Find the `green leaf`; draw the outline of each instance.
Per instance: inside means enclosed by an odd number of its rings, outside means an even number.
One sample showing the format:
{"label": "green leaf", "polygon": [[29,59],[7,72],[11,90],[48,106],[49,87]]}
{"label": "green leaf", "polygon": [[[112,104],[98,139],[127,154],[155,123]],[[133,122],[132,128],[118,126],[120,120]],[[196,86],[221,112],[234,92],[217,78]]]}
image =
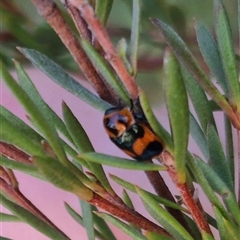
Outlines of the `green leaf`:
{"label": "green leaf", "polygon": [[52,227],[48,224],[37,217],[23,208],[8,200],[3,196],[1,194],[1,203],[7,208],[16,216],[21,220],[27,223],[31,226],[35,228],[37,230],[51,239],[65,240],[69,240],[71,238],[69,238],[63,233]]}
{"label": "green leaf", "polygon": [[225,183],[232,192],[234,192],[234,188],[233,181],[230,171],[224,152],[218,135],[214,127],[210,125],[208,127],[207,134],[207,138],[208,146],[210,157],[210,161],[209,161],[212,168]]}
{"label": "green leaf", "polygon": [[80,153],[83,152],[93,151],[94,150],[92,145],[85,131],[82,126],[69,108],[65,102],[63,102],[62,105],[62,110],[64,119],[67,129],[71,136],[75,145],[76,145],[78,150]]}
{"label": "green leaf", "polygon": [[[110,239],[113,240],[117,240],[112,231],[107,224],[105,220],[95,214],[93,217],[94,217],[94,221],[96,226],[98,230],[101,234],[101,235],[105,237],[102,237],[103,240],[107,239],[106,240]],[[97,211],[97,208],[95,207],[93,207],[93,210]]]}
{"label": "green leaf", "polygon": [[23,221],[16,216],[11,214],[1,213],[0,214],[0,222],[21,222]]}
{"label": "green leaf", "polygon": [[177,174],[179,183],[184,183],[186,180],[185,164],[187,153],[188,142],[189,128],[189,111],[187,95],[184,82],[181,73],[181,69],[176,58],[174,56],[169,50],[167,50],[164,59],[164,70],[165,74],[164,89],[166,101],[173,139],[174,147],[174,158],[176,165]]}
{"label": "green leaf", "polygon": [[12,144],[13,145],[17,147],[23,151],[31,155],[40,155],[44,156],[45,155],[44,150],[40,142],[36,143],[35,141],[31,141],[31,138],[23,131],[16,126],[15,126],[5,118],[6,117],[1,116],[1,132],[0,137],[1,141]]}
{"label": "green leaf", "polygon": [[145,236],[141,235],[143,234],[141,233],[131,226],[110,215],[105,213],[95,212],[96,215],[111,223],[123,232],[127,233],[126,234],[134,239],[141,240],[147,240]]}
{"label": "green leaf", "polygon": [[20,119],[3,106],[0,105],[0,115],[7,119],[9,123],[10,123],[14,126],[22,133],[28,137],[28,139],[31,139],[31,141],[40,146],[42,144],[40,144],[43,139],[43,137],[33,129]]}
{"label": "green leaf", "polygon": [[54,185],[60,188],[73,193],[75,194],[82,199],[87,201],[91,200],[93,194],[91,190],[84,186],[82,182],[80,181],[78,177],[67,168],[58,161],[56,159],[50,158],[34,157],[34,162],[37,166],[38,167],[40,172],[44,175],[46,179]]}
{"label": "green leaf", "polygon": [[36,177],[41,178],[41,177],[38,172],[37,168],[33,164],[29,164],[20,162],[17,162],[13,160],[11,160],[3,156],[0,156],[0,165],[11,169],[13,170],[17,170],[22,172]]}
{"label": "green leaf", "polygon": [[183,41],[172,28],[167,25],[163,22],[159,20],[155,19],[151,19],[155,26],[158,27],[164,36],[168,44],[171,48],[181,64],[192,74],[197,82],[212,99],[221,107],[226,114],[232,114],[232,109],[225,98],[222,95],[213,84],[209,78],[199,66],[195,58],[194,58],[184,42]]}
{"label": "green leaf", "polygon": [[107,22],[108,18],[112,8],[113,0],[99,0],[94,4],[96,4],[95,9],[96,14],[98,17],[98,18],[101,22],[103,26],[105,26]]}
{"label": "green leaf", "polygon": [[[150,192],[147,192],[151,197],[161,204],[162,204],[167,207],[168,207],[182,211],[184,211],[188,213],[188,210],[187,210],[180,205],[166,199],[158,196]],[[111,178],[113,180],[121,186],[126,189],[131,191],[132,192],[137,193],[136,189],[136,185],[126,181],[114,175],[110,174],[109,175]]]}
{"label": "green leaf", "polygon": [[186,69],[187,68],[182,67],[182,72],[188,93],[195,110],[204,133],[206,133],[208,124],[210,123],[214,126],[215,126],[215,122],[211,108],[208,100],[206,95],[202,89],[195,81],[193,77]]}
{"label": "green leaf", "polygon": [[146,209],[151,215],[151,216],[159,222],[175,239],[182,240],[180,239],[185,240],[189,239],[194,240],[191,236],[182,226],[176,219],[163,208],[159,205],[157,201],[152,198],[146,191],[142,190],[139,188],[137,188],[137,192],[138,192],[141,198]]}
{"label": "green leaf", "polygon": [[65,202],[64,205],[66,209],[69,214],[76,222],[82,226],[83,226],[83,221],[82,216],[79,215],[69,204]]}
{"label": "green leaf", "polygon": [[80,200],[82,213],[83,225],[86,230],[88,238],[88,240],[95,240],[95,235],[94,226],[93,217],[92,206],[88,203],[84,201]]}
{"label": "green leaf", "polygon": [[[78,223],[82,226],[84,226],[83,223],[83,219],[71,206],[66,203],[64,203],[65,207],[67,211],[77,223]],[[116,240],[115,238],[111,238],[112,235],[108,233],[108,234],[106,235],[111,237],[109,238],[104,237],[102,233],[95,229],[94,229],[96,237],[100,240],[106,240],[111,239]],[[108,226],[106,225],[104,225],[105,228],[107,226],[108,229]],[[100,230],[107,230],[104,228],[102,229]],[[94,218],[96,217],[94,214]]]}
{"label": "green leaf", "polygon": [[140,0],[133,0],[133,4],[132,9],[133,7],[132,14],[132,23],[131,30],[130,47],[130,60],[134,77],[137,73],[137,57],[139,38],[140,19]]}
{"label": "green leaf", "polygon": [[[230,190],[222,179],[222,176],[218,176],[216,173],[209,165],[202,161],[197,161],[197,163],[199,167],[202,171],[208,182],[208,183],[212,188],[215,191],[221,196],[227,209],[232,215],[235,219],[235,220],[240,226],[240,217],[239,219],[240,214],[240,210],[237,203],[234,193]],[[223,210],[221,212],[227,220],[230,220],[229,215],[225,215]],[[220,210],[219,206],[217,206],[219,210]]]}
{"label": "green leaf", "polygon": [[238,76],[237,64],[234,50],[234,46],[229,21],[225,8],[220,0],[214,0],[215,6],[214,5],[215,14],[215,29],[217,37],[217,40],[225,74],[227,78],[228,90],[229,94],[228,98],[230,103],[233,108],[237,107],[238,114],[240,111],[240,87],[239,83]]}
{"label": "green leaf", "polygon": [[[94,151],[93,147],[85,131],[77,119],[65,103],[63,103],[62,108],[63,108],[63,112],[64,120],[66,124],[68,130],[79,152],[81,153]],[[94,163],[90,162],[87,162],[88,165],[92,172],[96,177],[101,184],[108,192],[112,193],[114,192],[110,184],[109,183],[107,178],[101,165],[99,164]]]}
{"label": "green leaf", "polygon": [[214,240],[213,236],[210,234],[206,232],[202,232],[202,239],[205,240]]}
{"label": "green leaf", "polygon": [[213,207],[214,212],[216,217],[218,228],[219,233],[221,238],[221,240],[228,240],[229,238],[229,237],[225,228],[223,220],[223,217],[221,213],[218,209],[217,207]]}
{"label": "green leaf", "polygon": [[20,86],[22,87],[34,103],[40,109],[41,109],[44,114],[45,118],[50,122],[53,122],[56,128],[72,143],[72,139],[67,130],[63,122],[60,118],[43,100],[41,96],[32,82],[20,64],[16,61],[15,60],[15,65],[17,72]]}
{"label": "green leaf", "polygon": [[217,207],[225,217],[229,217],[227,212],[222,204],[218,198],[215,194],[213,190],[213,189],[209,183],[208,179],[205,176],[204,172],[199,168],[199,164],[203,162],[198,156],[196,156],[193,158],[189,153],[187,160],[188,165],[191,170],[192,173],[197,181],[197,182],[202,188],[208,199],[212,204],[213,205]]}
{"label": "green leaf", "polygon": [[81,44],[86,53],[94,66],[97,70],[104,78],[114,91],[128,107],[129,106],[131,105],[130,100],[126,91],[124,87],[111,70],[110,70],[105,61],[101,56],[101,55],[97,53],[93,46],[86,40],[82,39]]}
{"label": "green leaf", "polygon": [[66,163],[67,161],[66,156],[60,144],[60,141],[57,133],[56,130],[53,125],[52,121],[49,122],[44,114],[45,112],[43,107],[40,107],[34,104],[34,103],[24,89],[23,89],[17,84],[4,67],[3,65],[1,71],[2,69],[3,78],[8,86],[26,110],[30,116],[31,119],[44,136],[55,153],[59,159],[61,161]]}
{"label": "green leaf", "polygon": [[125,204],[131,208],[134,209],[134,206],[129,195],[128,194],[125,189],[123,189],[122,198]]}
{"label": "green leaf", "polygon": [[165,240],[169,240],[173,238],[171,237],[163,236],[157,233],[153,232],[146,232],[146,234],[145,234],[148,240],[160,240],[158,239]]}
{"label": "green leaf", "polygon": [[90,105],[99,110],[104,111],[112,106],[100,98],[99,98],[81,85],[62,69],[61,67],[44,55],[34,50],[29,49],[25,48],[18,48],[24,56],[25,56],[37,67],[41,70],[47,75],[54,81],[65,89],[78,97]]}
{"label": "green leaf", "polygon": [[91,153],[84,153],[79,155],[79,157],[84,159],[84,160],[105,165],[112,166],[118,168],[128,169],[135,170],[155,171],[159,171],[167,169],[166,168],[160,165],[144,162],[136,162],[136,161],[107,155],[93,152],[89,152]]}
{"label": "green leaf", "polygon": [[0,236],[0,240],[14,240],[9,238],[8,238]]}
{"label": "green leaf", "polygon": [[240,231],[239,226],[233,225],[235,224],[225,219],[223,219],[223,221],[227,231],[228,239],[238,240],[240,235]]}
{"label": "green leaf", "polygon": [[208,149],[207,142],[206,138],[201,128],[196,120],[192,114],[190,114],[190,131],[191,135],[197,144],[197,145],[203,154],[205,158],[205,159],[209,159],[209,153]]}
{"label": "green leaf", "polygon": [[228,96],[228,89],[222,64],[218,47],[216,43],[208,29],[200,22],[196,22],[195,26],[197,37],[198,44],[203,57],[208,66],[210,70],[212,75],[214,76],[216,80],[223,90],[226,95]]}
{"label": "green leaf", "polygon": [[233,136],[232,131],[232,127],[231,123],[228,118],[224,115],[225,131],[225,145],[226,155],[228,166],[230,172],[231,178],[232,176],[233,186],[235,182],[235,168],[234,153]]}
{"label": "green leaf", "polygon": [[165,129],[159,122],[155,116],[151,108],[147,98],[143,91],[140,91],[139,94],[140,103],[148,122],[156,135],[161,139],[165,148],[170,152],[174,151],[173,150],[173,145],[172,140],[170,135]]}

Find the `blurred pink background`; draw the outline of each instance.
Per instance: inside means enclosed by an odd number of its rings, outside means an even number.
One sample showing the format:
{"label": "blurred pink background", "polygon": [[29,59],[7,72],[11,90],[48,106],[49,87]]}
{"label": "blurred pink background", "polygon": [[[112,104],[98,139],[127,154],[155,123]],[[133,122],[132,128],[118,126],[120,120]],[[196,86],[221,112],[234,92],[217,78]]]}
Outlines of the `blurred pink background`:
{"label": "blurred pink background", "polygon": [[[111,143],[103,128],[102,121],[103,113],[87,105],[83,101],[64,90],[53,82],[43,73],[34,69],[28,69],[27,72],[45,101],[61,116],[61,103],[63,100],[66,102],[83,126],[92,142],[94,147],[97,152],[126,157],[121,151]],[[66,202],[78,212],[80,212],[80,205],[77,197],[69,193],[56,188],[52,185],[19,172],[14,171],[19,182],[21,192],[57,226],[67,235],[73,240],[81,239],[82,240],[87,240],[87,236],[84,229],[73,220],[68,214],[64,207],[64,202]],[[16,240],[27,240],[31,239],[38,240],[47,240],[48,238],[31,227],[24,223],[4,223],[1,223],[1,236],[7,237]],[[106,174],[111,173],[116,175],[138,185],[147,190],[153,191],[144,173],[137,171],[118,169],[111,167],[104,166]],[[24,110],[3,83],[1,86],[1,104],[6,107],[23,120],[27,121]],[[169,129],[167,122],[167,116],[166,109],[162,107],[159,109],[154,109],[157,116],[160,122]],[[135,194],[129,193],[136,208],[139,212],[149,218],[149,214],[143,209],[141,201]],[[110,225],[117,239],[123,239],[127,240],[131,238],[114,227]],[[177,191],[166,173],[161,173],[175,194],[179,194]],[[121,196],[122,192],[122,188],[110,180],[115,191]],[[191,151],[201,156],[193,141],[190,141],[190,147]],[[146,92],[151,92],[151,96],[157,96],[154,98],[162,98],[160,92],[154,92],[154,85],[152,90]],[[82,84],[90,88],[87,82],[81,81]],[[2,207],[1,206],[1,212],[9,212]],[[17,75],[13,74],[14,78]],[[204,205],[209,203],[202,203]],[[208,208],[210,210],[210,204]]]}

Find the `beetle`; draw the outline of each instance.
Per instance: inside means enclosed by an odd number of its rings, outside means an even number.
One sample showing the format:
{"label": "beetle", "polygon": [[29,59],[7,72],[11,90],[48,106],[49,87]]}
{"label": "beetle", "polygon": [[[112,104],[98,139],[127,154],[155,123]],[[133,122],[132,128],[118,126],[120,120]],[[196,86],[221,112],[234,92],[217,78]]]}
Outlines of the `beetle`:
{"label": "beetle", "polygon": [[144,160],[148,160],[153,158],[159,155],[163,150],[163,144],[160,139],[152,130],[149,125],[145,120],[146,119],[144,115],[141,116],[141,119],[139,116],[135,116],[132,110],[127,107],[119,106],[121,107],[114,107],[107,110],[104,115],[103,123],[106,131],[111,141],[118,147],[128,155],[133,158],[140,161]]}

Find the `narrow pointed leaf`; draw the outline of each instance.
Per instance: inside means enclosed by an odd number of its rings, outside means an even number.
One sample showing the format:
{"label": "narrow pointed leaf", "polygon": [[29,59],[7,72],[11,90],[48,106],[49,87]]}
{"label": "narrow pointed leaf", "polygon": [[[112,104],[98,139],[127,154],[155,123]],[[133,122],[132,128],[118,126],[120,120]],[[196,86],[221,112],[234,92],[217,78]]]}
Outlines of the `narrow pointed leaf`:
{"label": "narrow pointed leaf", "polygon": [[206,138],[201,128],[196,120],[192,114],[190,114],[190,131],[191,135],[197,144],[205,158],[205,159],[209,159],[209,154],[207,142]]}
{"label": "narrow pointed leaf", "polygon": [[0,139],[4,142],[9,143],[17,147],[23,151],[31,155],[45,155],[44,150],[40,142],[36,143],[35,141],[31,141],[31,139],[23,130],[23,132],[16,126],[15,126],[5,118],[6,117],[1,116],[1,130]]}
{"label": "narrow pointed leaf", "polygon": [[143,109],[145,115],[148,121],[148,122],[153,130],[162,141],[165,148],[170,152],[174,151],[173,150],[173,145],[172,141],[171,136],[159,122],[155,116],[151,108],[147,98],[143,91],[140,90],[139,95],[140,102]]}
{"label": "narrow pointed leaf", "polygon": [[131,208],[134,209],[134,206],[129,195],[128,194],[125,190],[124,188],[122,195],[122,198],[125,204]]}
{"label": "narrow pointed leaf", "polygon": [[234,153],[234,145],[233,140],[232,127],[231,123],[227,117],[225,116],[224,115],[225,131],[225,145],[226,155],[228,166],[230,173],[230,174],[232,178],[233,184],[235,183],[235,170]]}
{"label": "narrow pointed leaf", "polygon": [[225,217],[228,217],[228,213],[218,198],[215,194],[212,187],[210,185],[208,180],[205,176],[204,173],[198,165],[203,161],[197,156],[196,155],[194,159],[189,153],[187,161],[189,166],[191,170],[198,183],[202,188],[207,197],[212,204],[213,205],[217,207]]}
{"label": "narrow pointed leaf", "polygon": [[225,219],[223,219],[224,224],[226,228],[228,234],[226,235],[228,235],[228,239],[237,240],[239,240],[240,232],[239,226],[237,226],[233,223]]}
{"label": "narrow pointed leaf", "polygon": [[65,202],[64,205],[67,211],[74,220],[82,226],[83,226],[83,221],[82,216],[77,213],[69,204]]}
{"label": "narrow pointed leaf", "polygon": [[22,172],[36,177],[41,178],[41,177],[36,167],[32,164],[23,163],[14,161],[15,160],[11,160],[3,156],[0,156],[0,165],[8,168],[13,170],[17,170]]}
{"label": "narrow pointed leaf", "polygon": [[171,48],[181,64],[192,74],[197,82],[212,99],[222,108],[227,115],[231,115],[231,117],[233,113],[231,108],[227,101],[217,89],[213,84],[209,78],[199,66],[199,65],[189,50],[186,45],[173,29],[163,22],[159,20],[155,19],[152,19],[152,22],[158,27],[164,36],[168,44]]}
{"label": "narrow pointed leaf", "polygon": [[186,181],[185,164],[187,153],[188,142],[189,128],[189,111],[187,95],[184,82],[181,73],[181,69],[176,58],[171,52],[167,50],[164,59],[164,70],[165,74],[164,89],[169,118],[170,120],[172,136],[173,136],[174,150],[174,158],[176,165],[177,174],[179,183],[183,183]]}
{"label": "narrow pointed leaf", "polygon": [[212,168],[225,183],[232,192],[234,192],[233,180],[230,171],[221,143],[219,137],[216,132],[215,128],[209,124],[207,132],[207,139],[210,157],[210,163]]}
{"label": "narrow pointed leaf", "polygon": [[147,192],[138,188],[137,189],[137,190],[141,198],[146,209],[151,215],[155,219],[176,239],[181,240],[185,240],[190,239],[188,240],[193,240],[193,239],[190,235],[175,218],[159,205],[157,201],[152,198]]}
{"label": "narrow pointed leaf", "polygon": [[[112,240],[117,240],[109,226],[107,225],[106,221],[102,218],[98,216],[95,213],[94,218],[94,222],[96,227],[102,236],[102,239],[105,240],[111,239]],[[92,210],[97,211],[97,209],[94,205]]]}
{"label": "narrow pointed leaf", "polygon": [[88,238],[88,240],[95,240],[95,235],[94,226],[93,217],[92,206],[88,203],[84,201],[80,200],[82,213],[83,225],[86,230]]}
{"label": "narrow pointed leaf", "polygon": [[0,222],[21,222],[23,221],[16,216],[11,214],[10,214],[0,213]]}
{"label": "narrow pointed leaf", "polygon": [[84,160],[93,162],[105,165],[112,166],[118,168],[128,169],[137,170],[146,170],[151,171],[149,170],[155,171],[153,170],[158,171],[165,170],[166,168],[162,166],[150,163],[141,162],[137,162],[135,161],[117,157],[107,155],[93,152],[89,153],[84,153],[79,155],[79,157],[84,159]]}
{"label": "narrow pointed leaf", "polygon": [[123,85],[121,83],[116,77],[113,73],[108,67],[105,61],[96,51],[92,45],[86,40],[82,39],[81,44],[89,58],[97,70],[99,71],[106,81],[120,98],[123,100],[126,105],[130,106],[131,104],[128,96]]}
{"label": "narrow pointed leaf", "polygon": [[145,236],[141,235],[143,234],[141,233],[131,226],[110,215],[105,213],[95,212],[95,214],[107,221],[111,223],[117,227],[117,228],[126,233],[126,234],[134,239],[143,240],[147,240]]}
{"label": "narrow pointed leaf", "polygon": [[15,65],[17,72],[20,86],[22,87],[34,103],[40,109],[41,109],[47,121],[52,121],[58,130],[71,142],[72,142],[72,140],[63,122],[57,115],[49,106],[49,105],[45,103],[41,96],[32,82],[29,77],[20,64],[16,61],[15,60]]}
{"label": "narrow pointed leaf", "polygon": [[212,74],[215,78],[218,83],[221,87],[226,95],[228,96],[228,89],[227,85],[220,55],[217,44],[216,43],[208,29],[200,22],[196,22],[195,26],[197,37],[198,44],[203,57],[209,68]]}
{"label": "narrow pointed leaf", "polygon": [[[130,196],[128,194],[125,190],[126,189],[123,189],[122,198],[125,204],[129,207],[134,210],[135,209],[132,201],[131,200]],[[137,227],[132,224],[129,224],[138,231],[141,232],[141,229]]]}
{"label": "narrow pointed leaf", "polygon": [[16,116],[3,106],[0,106],[0,115],[7,119],[9,123],[10,123],[14,126],[22,133],[28,137],[30,140],[31,138],[31,142],[33,142],[39,145],[40,147],[40,144],[43,139],[43,137],[28,125]]}
{"label": "narrow pointed leaf", "polygon": [[[63,112],[64,120],[66,124],[68,130],[79,152],[81,153],[94,151],[93,147],[85,131],[77,119],[65,103],[63,103]],[[108,191],[113,193],[114,192],[110,184],[109,183],[107,178],[101,165],[91,162],[87,162],[88,165],[93,173],[104,188]]]}
{"label": "narrow pointed leaf", "polygon": [[215,126],[215,122],[211,108],[208,100],[206,95],[202,89],[195,81],[191,74],[185,69],[187,68],[182,67],[182,72],[186,86],[189,96],[192,102],[200,123],[204,133],[206,133],[207,129],[207,125],[210,123],[214,126]]}
{"label": "narrow pointed leaf", "polygon": [[[159,203],[164,205],[164,206],[168,207],[182,211],[184,211],[188,213],[188,211],[180,205],[166,199],[158,196],[150,192],[147,192],[149,195]],[[113,180],[121,186],[126,189],[129,190],[134,193],[137,193],[136,189],[136,185],[135,185],[120,178],[114,175],[110,174],[111,179]]]}
{"label": "narrow pointed leaf", "polygon": [[131,31],[130,46],[130,60],[133,71],[133,75],[135,76],[137,72],[137,56],[139,37],[140,19],[140,0],[133,0],[132,21]]}
{"label": "narrow pointed leaf", "polygon": [[[74,220],[82,226],[84,226],[83,223],[82,215],[81,217],[71,206],[66,203],[64,203],[65,207],[67,211]],[[108,238],[105,238],[98,230],[94,229],[96,237],[100,240],[108,240]],[[112,238],[110,239],[117,240],[113,238]],[[111,235],[106,235],[109,236]],[[94,216],[95,218],[95,215]]]}
{"label": "narrow pointed leaf", "polygon": [[159,233],[150,232],[146,232],[146,234],[145,234],[148,240],[160,240],[158,239],[165,240],[169,240],[173,238],[165,236],[164,236],[157,234]]}
{"label": "narrow pointed leaf", "polygon": [[41,132],[48,142],[59,159],[60,161],[65,162],[67,161],[66,156],[60,144],[60,141],[57,133],[55,127],[54,129],[53,123],[48,121],[44,115],[43,112],[44,114],[43,108],[38,108],[40,107],[34,104],[34,103],[29,96],[15,81],[3,66],[2,67],[3,78],[8,86],[26,110],[34,123]]}
{"label": "narrow pointed leaf", "polygon": [[103,25],[104,26],[106,25],[108,18],[112,8],[113,0],[99,0],[97,1],[96,2],[95,10],[97,17],[98,15],[98,18],[101,22]]}
{"label": "narrow pointed leaf", "polygon": [[8,238],[0,236],[0,240],[14,240],[9,238]]}
{"label": "narrow pointed leaf", "polygon": [[93,151],[93,147],[85,131],[82,126],[69,108],[64,101],[62,104],[63,115],[66,126],[69,132],[72,137],[74,142],[77,147],[77,148],[80,153],[82,152]]}
{"label": "narrow pointed leaf", "polygon": [[37,230],[51,239],[65,240],[69,240],[71,238],[69,238],[65,235],[59,231],[55,229],[45,222],[41,220],[31,213],[29,212],[25,209],[6,199],[5,197],[1,196],[1,203],[6,207],[15,215],[20,219],[36,229]]}
{"label": "narrow pointed leaf", "polygon": [[104,111],[109,108],[111,107],[111,105],[99,98],[81,85],[62,69],[61,67],[44,55],[34,50],[29,49],[25,48],[18,48],[21,52],[23,54],[37,67],[41,70],[47,75],[54,81],[65,89],[78,97],[90,105],[99,110]]}
{"label": "narrow pointed leaf", "polygon": [[52,158],[48,158],[36,157],[34,159],[34,163],[36,164],[40,171],[45,177],[48,181],[60,188],[73,193],[80,197],[81,199],[88,200],[86,201],[91,200],[93,194],[91,190],[84,186],[77,176],[64,166],[58,161]]}
{"label": "narrow pointed leaf", "polygon": [[[231,190],[230,190],[222,179],[222,176],[218,176],[216,173],[209,165],[202,161],[197,161],[197,163],[199,167],[202,171],[208,182],[208,183],[212,188],[215,191],[221,196],[227,209],[232,215],[235,219],[235,220],[240,226],[240,217],[239,219],[240,214],[240,210],[237,203],[235,196]],[[224,215],[224,216],[227,220],[231,220],[228,217]],[[221,211],[222,215],[225,212]],[[221,209],[217,206],[219,210]]]}
{"label": "narrow pointed leaf", "polygon": [[214,240],[213,236],[208,233],[204,232],[202,234],[202,240]]}
{"label": "narrow pointed leaf", "polygon": [[214,212],[216,217],[218,228],[219,233],[221,238],[221,240],[228,240],[229,238],[229,237],[225,228],[223,220],[224,218],[221,213],[218,209],[217,207],[213,207]]}
{"label": "narrow pointed leaf", "polygon": [[225,8],[220,0],[215,0],[215,8],[214,6],[215,14],[215,27],[220,54],[224,69],[225,74],[227,78],[227,80],[229,95],[228,97],[230,102],[233,107],[237,107],[237,111],[240,112],[240,88],[237,69],[237,64],[234,50],[234,46],[228,17]]}

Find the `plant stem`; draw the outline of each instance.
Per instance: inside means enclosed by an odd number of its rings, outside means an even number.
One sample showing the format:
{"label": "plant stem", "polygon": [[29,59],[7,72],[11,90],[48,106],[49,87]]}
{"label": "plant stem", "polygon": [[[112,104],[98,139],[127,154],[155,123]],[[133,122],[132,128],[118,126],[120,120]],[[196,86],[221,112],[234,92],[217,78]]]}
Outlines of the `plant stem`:
{"label": "plant stem", "polygon": [[26,163],[31,163],[30,159],[30,156],[24,152],[20,150],[14,146],[13,145],[2,142],[0,142],[0,155],[2,155],[19,162]]}
{"label": "plant stem", "polygon": [[212,233],[208,223],[205,218],[203,213],[194,199],[192,195],[186,182],[184,183],[179,183],[178,180],[177,172],[175,166],[175,161],[171,154],[167,151],[163,151],[160,156],[163,164],[168,168],[168,173],[172,180],[175,184],[179,191],[181,195],[181,197],[184,203],[190,212],[200,231],[201,232],[205,232],[211,235],[212,235]]}
{"label": "plant stem", "polygon": [[212,235],[211,230],[203,214],[196,203],[191,194],[186,183],[182,184],[177,184],[177,186],[181,194],[182,199],[185,204],[189,210],[198,227],[201,232],[203,231],[207,233]]}
{"label": "plant stem", "polygon": [[[164,198],[176,203],[176,202],[164,180],[158,171],[145,171],[146,174],[150,182],[158,196],[164,197]],[[191,232],[191,231],[181,211],[165,206],[166,210],[180,223],[181,223],[184,228],[189,232]]]}
{"label": "plant stem", "polygon": [[85,1],[83,0],[69,0],[69,3],[79,9],[82,14],[82,16],[85,20],[89,26],[93,34],[98,41],[102,47],[106,54],[105,58],[107,59],[121,80],[128,92],[132,99],[136,99],[138,95],[138,89],[136,83],[129,73],[128,72],[124,65],[124,64],[121,59],[118,55],[105,30],[101,23],[97,18],[92,7]]}
{"label": "plant stem", "polygon": [[103,81],[99,76],[94,67],[88,58],[83,49],[67,24],[57,6],[53,1],[49,0],[32,0],[38,11],[46,20],[58,35],[61,40],[68,49],[71,54],[75,60],[78,64],[86,78],[87,78],[98,94],[102,99],[106,101],[111,103],[115,103],[116,101],[112,95],[110,94]]}
{"label": "plant stem", "polygon": [[125,207],[121,206],[116,206],[110,203],[104,199],[100,196],[94,193],[93,198],[88,202],[91,204],[97,207],[99,207],[110,213],[115,216],[120,218],[138,227],[147,231],[154,232],[158,233],[165,236],[171,237],[169,233],[165,230],[162,228],[141,215],[137,212],[125,205]]}
{"label": "plant stem", "polygon": [[3,176],[1,172],[0,183],[0,189],[2,194],[12,201],[30,212],[40,219],[45,222],[51,226],[55,229],[62,234],[67,237],[60,229],[56,226],[40,211],[20,192],[18,188],[14,186],[15,184],[10,183],[5,181],[6,178],[3,179]]}

